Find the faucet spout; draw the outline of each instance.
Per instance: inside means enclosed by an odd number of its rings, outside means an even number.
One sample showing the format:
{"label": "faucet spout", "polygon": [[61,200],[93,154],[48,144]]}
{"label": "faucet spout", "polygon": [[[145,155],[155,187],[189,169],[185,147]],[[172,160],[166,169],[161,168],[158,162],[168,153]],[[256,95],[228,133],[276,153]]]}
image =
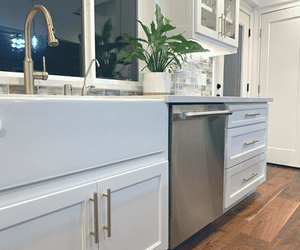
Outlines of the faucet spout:
{"label": "faucet spout", "polygon": [[[100,67],[99,61],[96,59],[92,59],[90,63],[87,71],[84,78],[84,82],[82,90],[82,94],[84,97],[87,93],[86,83],[86,79],[88,75],[90,70],[93,63],[94,62],[96,63],[97,67]],[[95,86],[90,86],[90,88],[94,87]]]}
{"label": "faucet spout", "polygon": [[39,11],[42,13],[45,19],[48,36],[48,45],[51,47],[56,47],[59,43],[56,38],[52,20],[51,16],[48,10],[44,6],[40,5],[36,5],[30,10],[26,18],[24,31],[25,33],[25,47],[24,70],[24,78],[25,94],[34,94],[34,79],[48,80],[48,74],[45,70],[41,72],[34,71],[33,62],[31,52],[31,31],[30,31],[33,18]]}

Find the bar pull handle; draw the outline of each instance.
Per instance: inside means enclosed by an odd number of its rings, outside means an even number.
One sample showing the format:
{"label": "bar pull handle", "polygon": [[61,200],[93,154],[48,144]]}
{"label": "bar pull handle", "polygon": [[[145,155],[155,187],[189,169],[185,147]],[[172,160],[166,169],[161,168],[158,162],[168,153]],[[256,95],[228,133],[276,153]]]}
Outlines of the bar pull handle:
{"label": "bar pull handle", "polygon": [[95,236],[95,243],[96,245],[99,241],[98,236],[99,235],[98,230],[98,199],[97,192],[94,192],[94,197],[89,199],[90,200],[94,201],[94,231],[92,231],[89,233]]}
{"label": "bar pull handle", "polygon": [[104,194],[102,195],[107,197],[107,225],[104,225],[103,228],[107,230],[107,236],[110,237],[111,237],[111,189],[109,188],[107,188],[107,193],[102,193]]}
{"label": "bar pull handle", "polygon": [[221,34],[222,37],[223,35],[223,14],[220,15],[222,16],[218,18],[221,20],[221,31],[218,33]]}
{"label": "bar pull handle", "polygon": [[254,140],[250,142],[245,142],[244,145],[249,145],[253,144],[257,142],[259,142],[259,140]]}
{"label": "bar pull handle", "polygon": [[185,113],[185,112],[178,114],[174,114],[174,119],[178,119],[185,120],[188,118],[190,119],[200,117],[206,117],[221,116],[232,115],[233,111],[229,110],[220,110],[218,111],[212,111],[194,112],[189,112]]}
{"label": "bar pull handle", "polygon": [[259,174],[257,173],[253,173],[250,177],[246,178],[243,178],[244,181],[247,181],[251,179],[257,175]]}
{"label": "bar pull handle", "polygon": [[248,113],[250,114],[245,114],[245,117],[256,116],[260,115],[260,113]]}
{"label": "bar pull handle", "polygon": [[227,37],[226,32],[226,15],[224,15],[224,37],[226,38]]}

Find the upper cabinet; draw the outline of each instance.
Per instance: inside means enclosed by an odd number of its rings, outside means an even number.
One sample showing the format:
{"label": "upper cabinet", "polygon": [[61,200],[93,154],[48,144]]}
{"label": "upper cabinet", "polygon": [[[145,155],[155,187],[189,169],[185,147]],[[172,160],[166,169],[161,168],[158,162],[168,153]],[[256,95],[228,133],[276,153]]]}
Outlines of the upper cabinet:
{"label": "upper cabinet", "polygon": [[236,53],[238,45],[238,35],[239,13],[239,0],[172,0],[169,4],[166,16],[172,17],[172,24],[178,28],[174,30],[173,34],[183,33],[183,35],[188,39],[198,40],[202,46],[210,50],[210,55],[222,55]]}

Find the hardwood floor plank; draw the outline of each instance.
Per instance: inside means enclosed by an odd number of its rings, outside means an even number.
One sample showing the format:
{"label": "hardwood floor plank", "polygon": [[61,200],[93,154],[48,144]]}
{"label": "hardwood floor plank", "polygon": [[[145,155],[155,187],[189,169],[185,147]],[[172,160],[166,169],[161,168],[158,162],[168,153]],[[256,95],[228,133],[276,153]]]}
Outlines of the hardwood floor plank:
{"label": "hardwood floor plank", "polygon": [[284,167],[280,167],[276,165],[272,164],[267,164],[267,178],[266,176],[267,181],[271,179],[278,174],[285,171],[285,168]]}
{"label": "hardwood floor plank", "polygon": [[252,215],[245,218],[245,220],[250,221],[256,217],[257,215],[258,214],[267,206],[281,193],[284,189],[281,190],[273,197],[263,206],[255,213]]}
{"label": "hardwood floor plank", "polygon": [[299,250],[300,248],[300,206],[299,206],[278,234],[276,238],[272,241],[270,249],[275,250],[280,249],[287,250]]}
{"label": "hardwood floor plank", "polygon": [[240,233],[235,237],[235,238],[224,246],[221,250],[258,250],[256,249],[262,250],[269,249],[269,243],[251,236]]}
{"label": "hardwood floor plank", "polygon": [[265,241],[271,243],[272,241],[283,227],[288,220],[299,206],[300,203],[292,200],[288,200],[276,197],[268,206],[264,207],[260,212],[254,219],[247,223],[247,224],[241,232],[245,234],[253,236],[257,238]]}

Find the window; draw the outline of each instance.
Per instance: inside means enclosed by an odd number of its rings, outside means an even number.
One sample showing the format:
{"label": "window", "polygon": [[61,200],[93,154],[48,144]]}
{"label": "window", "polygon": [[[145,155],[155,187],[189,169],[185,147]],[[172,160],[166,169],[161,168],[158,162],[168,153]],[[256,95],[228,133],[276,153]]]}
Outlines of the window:
{"label": "window", "polygon": [[135,58],[129,63],[125,65],[123,62],[118,61],[116,57],[118,52],[124,49],[128,50],[131,49],[135,49],[131,46],[128,46],[124,43],[119,42],[122,38],[123,33],[136,37],[136,0],[95,0],[95,49],[96,57],[100,63],[101,67],[97,68],[97,72],[96,74],[98,78],[102,78],[126,80],[137,80],[137,59]]}
{"label": "window", "polygon": [[[137,15],[136,6],[136,0],[94,0],[53,0],[11,0],[1,2],[0,15],[0,71],[17,72],[23,72],[23,62],[25,54],[24,27],[26,17],[30,9],[35,5],[42,5],[46,7],[51,14],[59,45],[52,48],[47,45],[47,33],[43,16],[40,12],[35,15],[31,30],[32,55],[35,70],[42,70],[42,57],[46,56],[46,69],[50,75],[81,77],[85,75],[84,68],[88,66],[91,59],[97,58],[101,64],[101,68],[91,72],[92,77],[124,80],[137,80],[137,60],[133,60],[130,64],[126,65],[116,61],[117,52],[126,47],[124,46],[120,47],[118,41],[121,35],[125,33],[136,36],[136,20]],[[103,28],[108,22],[111,27],[111,32],[108,42],[107,48],[118,45],[117,48],[105,50],[104,44],[99,44],[99,37],[103,32]],[[95,15],[83,14],[84,5],[87,9],[94,4]],[[93,39],[89,39],[92,35],[86,33],[95,31],[95,44],[93,44]],[[108,61],[102,58],[104,54],[109,55]],[[108,64],[112,70],[103,71]],[[88,24],[95,22],[95,28]],[[84,37],[89,40],[91,41],[84,41]],[[91,49],[92,43],[95,51]],[[131,48],[127,46],[126,49]]]}
{"label": "window", "polygon": [[42,0],[10,0],[1,3],[0,14],[0,71],[23,72],[23,62],[25,54],[24,25],[27,14],[34,5],[42,5],[46,7],[51,14],[57,37],[59,41],[59,46],[52,48],[47,45],[47,33],[44,18],[42,13],[37,13],[34,18],[31,29],[32,56],[34,63],[35,70],[42,70],[42,57],[45,56],[46,60],[46,65],[48,73],[53,75],[74,76],[83,76],[83,52],[83,48],[78,36],[82,33],[82,18],[76,14],[76,9],[81,7],[81,0],[56,0],[52,1]]}

